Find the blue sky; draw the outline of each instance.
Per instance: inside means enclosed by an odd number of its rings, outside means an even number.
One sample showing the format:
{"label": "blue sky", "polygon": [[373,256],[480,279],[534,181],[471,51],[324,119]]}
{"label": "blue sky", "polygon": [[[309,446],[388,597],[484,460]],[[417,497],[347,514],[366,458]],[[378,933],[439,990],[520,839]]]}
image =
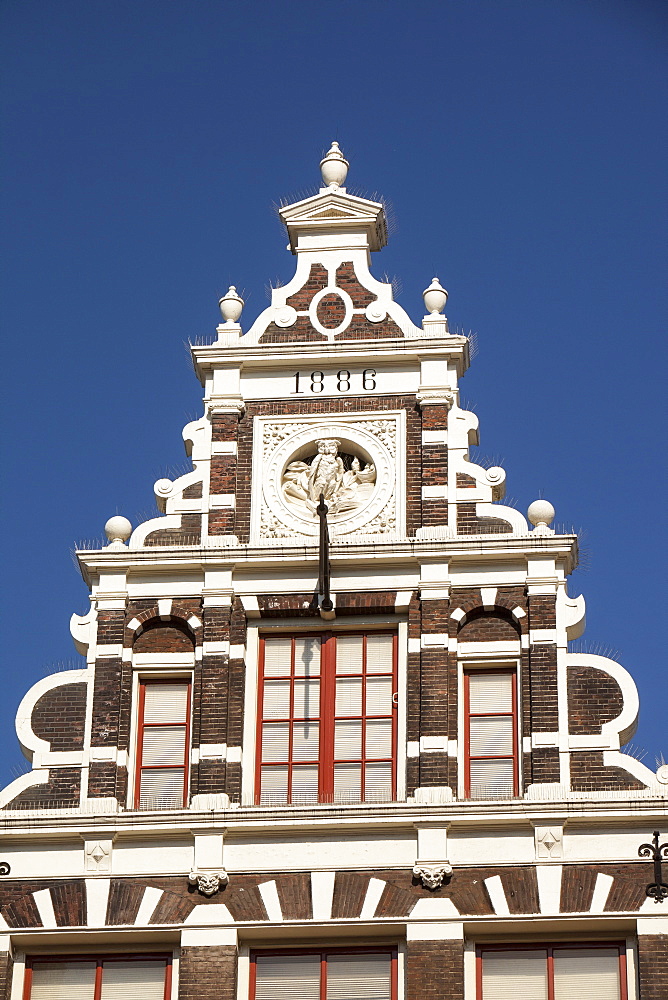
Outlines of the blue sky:
{"label": "blue sky", "polygon": [[449,322],[478,334],[479,354],[462,385],[464,398],[480,416],[482,453],[507,469],[508,492],[522,511],[540,493],[555,504],[558,522],[581,529],[585,565],[573,577],[569,591],[587,596],[587,645],[614,651],[639,682],[642,708],[636,743],[649,767],[667,747],[665,715],[665,315],[665,114],[668,7],[648,0],[579,0],[309,3],[211,0],[3,0],[2,15],[3,347],[3,697],[0,709],[0,784],[24,766],[12,728],[15,709],[26,687],[58,665],[79,665],[68,631],[69,614],[88,610],[87,592],[69,556],[76,541],[100,537],[105,520],[118,511],[136,523],[153,513],[152,482],[185,468],[180,428],[201,411],[201,392],[184,350],[184,341],[211,334],[218,320],[217,300],[231,281],[246,293],[245,328],[267,303],[265,287],[294,269],[271,204],[317,186],[319,158],[335,137],[351,161],[348,188],[388,198],[398,225],[388,247],[374,258],[374,273],[400,278],[402,303],[419,322],[422,290],[437,272],[450,293]]}

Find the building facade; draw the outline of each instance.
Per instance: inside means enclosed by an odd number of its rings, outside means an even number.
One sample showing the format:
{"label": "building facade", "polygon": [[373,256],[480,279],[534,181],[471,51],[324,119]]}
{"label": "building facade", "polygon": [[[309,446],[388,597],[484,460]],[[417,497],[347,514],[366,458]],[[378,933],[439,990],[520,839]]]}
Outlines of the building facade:
{"label": "building facade", "polygon": [[33,769],[3,790],[0,800],[0,996],[12,1000],[276,1000],[501,1000],[521,993],[528,1000],[659,1000],[668,996],[668,911],[654,830],[667,837],[668,767],[654,772],[620,750],[633,732],[639,708],[635,683],[623,667],[605,657],[568,651],[584,630],[585,598],[568,594],[567,579],[577,563],[577,537],[553,531],[551,504],[537,500],[525,516],[503,503],[505,470],[475,465],[468,452],[478,439],[478,418],[459,406],[459,381],[469,366],[469,340],[450,332],[443,311],[447,297],[436,278],[424,293],[426,314],[418,327],[368,267],[388,238],[383,205],[346,192],[347,163],[335,143],[324,159],[319,193],[280,209],[296,271],[244,334],[240,322],[243,304],[233,288],[223,298],[216,340],[191,347],[195,371],[204,388],[204,414],[182,432],[193,471],[154,486],[161,515],[134,527],[120,517],[107,522],[108,546],[76,553],[92,604],[86,617],[72,616],[71,632],[83,666],[46,677],[29,690],[17,712],[17,734]]}

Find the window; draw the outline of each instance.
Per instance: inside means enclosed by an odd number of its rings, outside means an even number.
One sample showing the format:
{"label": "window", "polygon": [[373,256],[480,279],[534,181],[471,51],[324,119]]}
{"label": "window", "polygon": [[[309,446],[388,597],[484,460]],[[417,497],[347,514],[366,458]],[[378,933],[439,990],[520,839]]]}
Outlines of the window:
{"label": "window", "polygon": [[261,640],[257,746],[256,803],[268,804],[331,802],[391,801],[396,795],[396,635],[387,633],[351,634],[329,634],[267,637]]}
{"label": "window", "polygon": [[520,995],[523,1000],[627,1000],[625,950],[623,945],[585,945],[581,946],[564,944],[557,946],[479,948],[477,955],[477,1000],[513,1000]]}
{"label": "window", "polygon": [[64,957],[33,958],[27,960],[23,1000],[167,1000],[171,995],[171,956],[150,955],[136,956],[125,956],[91,957],[78,958]]}
{"label": "window", "polygon": [[465,771],[465,795],[471,798],[505,798],[518,794],[518,736],[516,671],[508,669],[465,670],[464,677]]}
{"label": "window", "polygon": [[148,680],[140,682],[139,696],[137,753],[134,808],[147,809],[159,809],[182,808],[187,799],[188,762],[190,705],[190,683],[186,680]]}
{"label": "window", "polygon": [[294,1000],[384,1000],[397,1000],[397,966],[395,950],[358,950],[346,951],[338,950],[308,952],[259,953],[251,955],[251,1000],[280,1000],[285,997]]}

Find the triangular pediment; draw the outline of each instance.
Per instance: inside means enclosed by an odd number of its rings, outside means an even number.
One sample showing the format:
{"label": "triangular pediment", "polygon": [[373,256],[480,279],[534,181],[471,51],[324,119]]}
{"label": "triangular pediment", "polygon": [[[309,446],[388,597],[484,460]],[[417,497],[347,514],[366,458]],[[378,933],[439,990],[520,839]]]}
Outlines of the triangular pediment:
{"label": "triangular pediment", "polygon": [[343,188],[322,190],[316,195],[298,202],[284,206],[279,209],[280,217],[286,225],[293,245],[297,233],[312,230],[324,231],[328,229],[341,231],[353,227],[357,230],[361,227],[367,231],[371,249],[379,249],[385,244],[387,236],[384,211],[382,204],[348,194]]}

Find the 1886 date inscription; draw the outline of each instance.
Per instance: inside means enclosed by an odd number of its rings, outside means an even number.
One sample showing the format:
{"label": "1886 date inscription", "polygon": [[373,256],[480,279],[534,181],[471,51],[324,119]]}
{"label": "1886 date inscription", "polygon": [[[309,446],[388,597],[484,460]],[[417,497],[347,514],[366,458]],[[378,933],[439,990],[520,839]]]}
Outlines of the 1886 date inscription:
{"label": "1886 date inscription", "polygon": [[293,377],[295,385],[292,394],[321,393],[325,390],[325,378],[329,386],[330,380],[334,380],[332,388],[339,393],[362,390],[371,391],[376,390],[376,369],[368,368],[360,372],[353,373],[346,369],[341,369],[336,372],[326,372],[319,370],[308,372],[295,372]]}

